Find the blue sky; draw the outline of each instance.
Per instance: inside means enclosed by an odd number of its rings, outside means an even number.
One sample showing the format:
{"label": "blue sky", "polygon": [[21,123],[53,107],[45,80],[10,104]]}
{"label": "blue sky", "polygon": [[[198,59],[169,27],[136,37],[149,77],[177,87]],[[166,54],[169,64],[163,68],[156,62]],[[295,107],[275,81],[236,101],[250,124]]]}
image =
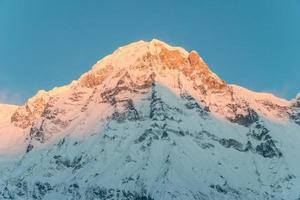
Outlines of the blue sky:
{"label": "blue sky", "polygon": [[209,65],[212,70],[229,83],[234,83],[258,91],[272,92],[279,96],[290,99],[300,92],[300,0],[253,0],[249,1],[227,0],[194,0],[189,1],[169,0],[152,1],[141,0],[137,1],[91,0],[25,0],[0,0],[0,102],[21,103],[41,89],[50,89],[56,86],[67,84],[89,70],[94,63],[120,46],[140,39],[149,40],[157,38],[173,45],[181,46],[189,50],[196,49]]}

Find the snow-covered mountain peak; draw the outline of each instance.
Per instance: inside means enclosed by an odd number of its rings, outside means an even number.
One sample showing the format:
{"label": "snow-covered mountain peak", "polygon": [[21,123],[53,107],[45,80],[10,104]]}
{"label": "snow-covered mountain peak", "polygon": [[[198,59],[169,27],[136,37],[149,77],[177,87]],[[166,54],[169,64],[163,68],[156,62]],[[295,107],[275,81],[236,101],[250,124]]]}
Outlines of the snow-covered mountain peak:
{"label": "snow-covered mountain peak", "polygon": [[255,92],[236,85],[228,84],[212,72],[196,51],[188,52],[179,47],[174,47],[155,39],[149,42],[140,41],[121,47],[95,64],[92,69],[68,85],[48,91],[40,91],[21,106],[0,105],[0,199],[29,199],[44,200],[55,199],[94,200],[98,199],[135,200],[141,199],[150,200],[182,200],[189,199],[224,200],[300,199],[300,173],[298,160],[300,148],[300,98],[288,102],[271,94]]}
{"label": "snow-covered mountain peak", "polygon": [[[196,51],[188,52],[184,49],[180,47],[174,47],[167,44],[157,39],[154,39],[149,42],[143,41],[143,40],[129,44],[119,48],[110,55],[99,61],[97,63],[93,68],[92,71],[96,72],[108,66],[112,66],[119,69],[125,69],[129,70],[132,66],[136,65],[140,65],[147,60],[155,64],[160,63],[159,67],[167,67],[163,65],[171,64],[170,62],[175,65],[187,65],[191,64],[188,59],[192,59],[193,65],[199,64],[204,61],[200,57]],[[175,66],[172,67],[176,70]],[[176,69],[182,69],[181,67]]]}
{"label": "snow-covered mountain peak", "polygon": [[[119,76],[125,71],[135,80],[144,78],[150,74],[155,74],[156,78],[163,77],[162,79],[167,79],[167,77],[174,79],[180,74],[191,79],[197,79],[202,83],[206,82],[207,87],[217,87],[226,84],[220,78],[209,69],[207,65],[198,54],[195,50],[189,53],[181,47],[173,47],[159,40],[154,39],[150,42],[140,41],[118,48],[115,52],[99,61],[93,66],[92,70],[83,75],[79,80],[84,86],[91,87],[99,85],[103,82],[112,74]],[[173,78],[169,76],[173,74]]]}
{"label": "snow-covered mountain peak", "polygon": [[[69,100],[84,101],[91,101],[93,97],[101,94],[102,98],[110,93],[109,102],[112,98],[129,98],[125,95],[132,95],[130,91],[134,91],[142,89],[146,89],[150,90],[152,84],[159,84],[171,90],[174,94],[179,95],[186,93],[191,95],[204,106],[209,107],[212,112],[232,121],[235,121],[235,117],[237,113],[247,116],[249,108],[269,119],[288,120],[289,116],[288,109],[292,103],[269,94],[253,92],[241,87],[227,84],[214,73],[209,68],[196,51],[188,52],[180,47],[174,47],[156,39],[154,39],[148,42],[142,41],[135,42],[119,48],[111,54],[102,59],[95,64],[90,71],[82,75],[78,81],[74,81],[69,85],[57,88],[47,92],[43,91],[38,92],[34,97],[28,100],[24,106],[19,107],[17,111],[12,115],[12,122],[18,126],[24,128],[28,127],[45,113],[45,109],[53,106],[56,104],[66,104]],[[68,106],[74,104],[74,102],[69,102]],[[82,102],[82,104],[88,104],[91,102]]]}
{"label": "snow-covered mountain peak", "polygon": [[[136,63],[139,58],[140,59],[144,59],[146,55],[147,56],[151,56],[155,57],[159,56],[160,52],[163,50],[173,51],[177,53],[176,56],[187,58],[189,54],[187,51],[180,47],[174,47],[167,44],[159,40],[155,39],[154,39],[150,41],[149,42],[141,40],[136,42],[131,43],[127,45],[120,47],[110,55],[99,61],[97,63],[92,69],[96,70],[105,66],[106,65],[110,65],[108,64],[121,68],[127,68],[131,65],[137,64]],[[101,65],[96,65],[99,63]],[[175,55],[174,53],[173,56]]]}

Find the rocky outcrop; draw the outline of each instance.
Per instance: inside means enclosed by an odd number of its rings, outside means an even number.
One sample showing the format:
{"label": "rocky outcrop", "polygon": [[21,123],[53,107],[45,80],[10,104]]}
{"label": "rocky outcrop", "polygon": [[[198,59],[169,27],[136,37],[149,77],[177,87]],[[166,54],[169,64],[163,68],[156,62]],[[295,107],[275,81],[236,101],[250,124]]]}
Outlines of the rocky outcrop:
{"label": "rocky outcrop", "polygon": [[40,91],[37,95],[27,101],[24,106],[19,107],[16,111],[12,116],[11,118],[11,122],[15,124],[15,125],[24,129],[27,128],[32,125],[33,122],[39,118],[40,118],[50,98],[46,92],[44,91]]}
{"label": "rocky outcrop", "polygon": [[298,94],[296,98],[292,101],[291,112],[289,113],[290,115],[290,119],[296,123],[296,124],[300,125],[300,94]]}

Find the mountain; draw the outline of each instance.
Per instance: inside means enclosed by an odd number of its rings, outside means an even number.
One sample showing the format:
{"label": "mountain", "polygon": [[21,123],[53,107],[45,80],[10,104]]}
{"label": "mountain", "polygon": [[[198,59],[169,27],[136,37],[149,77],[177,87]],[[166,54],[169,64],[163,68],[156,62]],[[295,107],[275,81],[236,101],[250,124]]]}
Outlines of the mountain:
{"label": "mountain", "polygon": [[300,199],[300,170],[299,166],[300,138],[300,96],[290,101],[265,93],[257,93],[235,85],[228,84],[211,71],[196,51],[188,52],[180,47],[173,47],[159,40],[153,40],[149,42],[139,41],[120,48],[108,56],[97,62],[90,71],[68,85],[48,91],[40,91],[22,106],[0,105],[0,199],[77,200],[81,199],[88,200],[104,199],[147,200],[220,200],[241,200],[282,199],[293,200]]}

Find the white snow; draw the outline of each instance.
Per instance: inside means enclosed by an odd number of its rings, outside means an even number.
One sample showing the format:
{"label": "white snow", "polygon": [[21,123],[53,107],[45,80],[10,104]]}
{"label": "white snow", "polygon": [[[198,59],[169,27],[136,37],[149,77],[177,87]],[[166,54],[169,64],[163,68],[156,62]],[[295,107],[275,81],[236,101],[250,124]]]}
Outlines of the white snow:
{"label": "white snow", "polygon": [[[40,91],[23,106],[0,105],[0,196],[5,184],[9,184],[9,189],[15,193],[19,190],[16,184],[25,180],[29,188],[33,188],[37,182],[48,183],[56,188],[44,194],[43,199],[76,199],[70,191],[70,185],[76,183],[79,187],[77,192],[83,196],[87,188],[97,186],[132,191],[146,191],[156,199],[198,199],[237,199],[267,199],[274,195],[274,199],[295,199],[299,197],[300,185],[299,176],[300,126],[290,120],[291,102],[277,97],[271,94],[254,92],[235,85],[228,85],[211,89],[205,78],[212,78],[217,85],[223,82],[213,71],[204,75],[196,72],[186,75],[181,70],[165,68],[163,64],[157,57],[162,47],[171,51],[175,50],[180,52],[180,56],[187,59],[190,53],[179,47],[174,47],[155,39],[149,42],[139,41],[122,47],[96,63],[91,70],[69,85],[56,88],[50,91]],[[253,138],[251,134],[256,128],[255,123],[249,127],[229,122],[238,114],[247,115],[248,109],[253,109],[259,116],[259,124],[267,129],[270,136],[282,153],[283,157],[266,158],[256,152],[255,147],[266,141]],[[11,117],[15,112],[31,116],[32,126],[22,129],[11,122]],[[128,119],[113,120],[112,115],[132,111],[127,104],[130,99],[139,119],[133,120]],[[222,145],[222,139],[226,141],[230,139],[245,148],[248,141],[253,145],[255,149],[245,151]],[[90,74],[102,80],[92,87],[86,87],[81,83]],[[33,128],[40,130],[45,141],[41,142],[33,138],[34,133]],[[153,73],[156,79],[150,87],[142,87]],[[150,118],[154,108],[164,110],[155,118]],[[29,143],[35,147],[28,153],[24,153]],[[223,188],[227,193],[217,192],[216,185]],[[155,58],[148,60],[142,59],[149,54]],[[204,106],[209,107],[210,112],[204,113]],[[183,95],[189,95],[194,99],[185,99]],[[231,108],[232,104],[237,107],[235,112]],[[206,89],[205,94],[200,93],[202,88]],[[158,101],[153,103],[155,94]],[[287,180],[290,174],[292,180]]]}

